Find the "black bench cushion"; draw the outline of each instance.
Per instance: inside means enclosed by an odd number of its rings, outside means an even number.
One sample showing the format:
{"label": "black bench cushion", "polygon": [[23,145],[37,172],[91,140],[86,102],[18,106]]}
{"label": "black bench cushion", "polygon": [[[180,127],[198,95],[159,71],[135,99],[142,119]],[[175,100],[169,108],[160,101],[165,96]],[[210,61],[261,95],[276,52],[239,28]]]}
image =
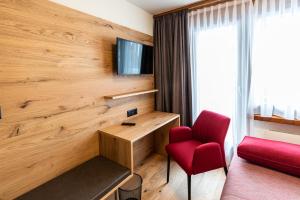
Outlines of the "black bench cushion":
{"label": "black bench cushion", "polygon": [[90,200],[99,199],[111,190],[131,174],[130,170],[122,166],[103,157],[98,156],[74,168],[42,185],[23,195],[16,199],[23,200]]}

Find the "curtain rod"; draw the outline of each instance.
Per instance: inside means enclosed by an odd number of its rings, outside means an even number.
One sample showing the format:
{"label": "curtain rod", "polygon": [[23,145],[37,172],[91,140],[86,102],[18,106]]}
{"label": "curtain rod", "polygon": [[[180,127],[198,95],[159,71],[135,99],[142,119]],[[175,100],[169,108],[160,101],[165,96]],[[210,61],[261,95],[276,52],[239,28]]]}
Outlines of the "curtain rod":
{"label": "curtain rod", "polygon": [[[227,2],[234,1],[232,0],[203,0],[185,6],[168,11],[154,15],[154,19],[155,18],[165,15],[169,14],[174,13],[185,10],[195,10],[207,7],[214,6],[218,4],[224,3]],[[253,2],[256,0],[252,0]]]}

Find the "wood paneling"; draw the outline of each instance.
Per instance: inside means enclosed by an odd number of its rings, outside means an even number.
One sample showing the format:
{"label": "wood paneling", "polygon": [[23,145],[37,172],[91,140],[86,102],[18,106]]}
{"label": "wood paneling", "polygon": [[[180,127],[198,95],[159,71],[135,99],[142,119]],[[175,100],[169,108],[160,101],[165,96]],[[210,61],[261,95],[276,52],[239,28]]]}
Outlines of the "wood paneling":
{"label": "wood paneling", "polygon": [[100,154],[105,157],[129,169],[133,169],[132,148],[132,143],[129,141],[123,140],[107,134],[101,134],[100,132],[99,137],[99,144]]}
{"label": "wood paneling", "polygon": [[126,119],[126,110],[137,107],[141,115],[154,110],[154,95],[150,94],[112,101],[103,98],[113,93],[122,93],[140,90],[148,90],[154,87],[153,76],[116,76],[113,72],[116,36],[148,44],[152,44],[152,37],[106,21],[70,9],[45,0],[20,0],[16,1],[4,0],[0,2],[0,104],[4,117],[0,121],[0,199],[11,199],[37,186],[87,160],[98,154],[99,148],[97,130],[116,123]]}
{"label": "wood paneling", "polygon": [[150,134],[133,143],[133,168],[135,168],[147,158],[150,154],[154,152],[154,135],[152,134]]}
{"label": "wood paneling", "polygon": [[179,117],[172,121],[171,121],[165,125],[155,131],[154,135],[155,147],[155,152],[160,154],[163,155],[167,155],[166,150],[165,152],[165,147],[168,143],[169,145],[169,130],[172,128],[180,126],[180,117]]}

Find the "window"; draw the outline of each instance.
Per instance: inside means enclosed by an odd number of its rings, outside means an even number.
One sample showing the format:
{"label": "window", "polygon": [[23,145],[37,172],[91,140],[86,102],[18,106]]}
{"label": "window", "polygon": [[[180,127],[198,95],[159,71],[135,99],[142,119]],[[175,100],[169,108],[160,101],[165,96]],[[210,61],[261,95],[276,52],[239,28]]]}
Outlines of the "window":
{"label": "window", "polygon": [[285,14],[281,14],[261,16],[256,20],[254,25],[253,46],[253,71],[252,75],[253,79],[253,94],[255,107],[259,109],[255,111],[263,116],[269,116],[276,115],[288,119],[300,119],[300,89],[299,91],[300,82],[300,13],[287,13]]}
{"label": "window", "polygon": [[198,113],[204,109],[207,109],[221,113],[225,115],[232,116],[232,112],[234,111],[236,87],[236,79],[237,73],[236,73],[238,57],[237,48],[237,27],[233,25],[231,26],[224,26],[216,28],[203,30],[204,31],[199,32],[198,56],[199,64],[198,63],[199,68],[197,72],[198,81],[196,82],[198,90],[196,94],[199,104]]}
{"label": "window", "polygon": [[189,16],[191,62],[192,76],[193,114],[194,121],[202,110],[207,109],[230,117],[231,121],[226,140],[226,154],[230,157],[234,146],[238,144],[246,133],[248,128],[246,110],[248,99],[248,95],[243,95],[248,93],[250,78],[249,74],[250,64],[249,60],[250,52],[250,34],[248,34],[250,28],[247,22],[251,20],[252,0],[241,1],[237,0],[191,12]]}
{"label": "window", "polygon": [[[197,53],[198,59],[197,81],[196,82],[198,91],[195,95],[199,106],[197,112],[198,113],[205,109],[224,114],[232,119],[234,116],[235,109],[236,91],[237,64],[238,58],[237,48],[238,49],[237,25],[230,25],[204,30],[199,32],[198,39],[199,44],[197,45],[198,49]],[[232,146],[232,124],[229,128],[227,136],[228,140],[227,140]]]}

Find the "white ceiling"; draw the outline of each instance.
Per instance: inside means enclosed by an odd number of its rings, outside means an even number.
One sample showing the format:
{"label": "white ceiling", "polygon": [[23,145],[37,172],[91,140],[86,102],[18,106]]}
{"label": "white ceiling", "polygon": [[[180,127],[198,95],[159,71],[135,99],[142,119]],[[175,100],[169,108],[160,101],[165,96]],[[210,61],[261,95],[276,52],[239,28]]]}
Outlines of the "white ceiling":
{"label": "white ceiling", "polygon": [[129,2],[139,7],[152,14],[157,14],[180,7],[193,3],[198,1],[200,0],[126,0]]}

